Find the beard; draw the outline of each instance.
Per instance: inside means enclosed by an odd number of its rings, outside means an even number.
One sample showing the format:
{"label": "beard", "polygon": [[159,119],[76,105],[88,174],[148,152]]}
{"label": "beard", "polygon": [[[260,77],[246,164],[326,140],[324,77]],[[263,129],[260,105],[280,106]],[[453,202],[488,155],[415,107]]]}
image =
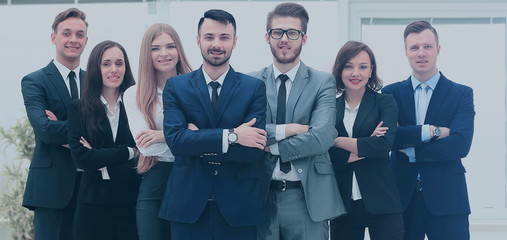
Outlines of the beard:
{"label": "beard", "polygon": [[[210,49],[205,52],[201,49],[201,54],[203,58],[206,62],[212,66],[216,67],[221,66],[225,64],[229,61],[231,54],[225,51],[226,50],[214,49]],[[210,52],[212,52],[212,51],[216,52],[218,51],[223,54],[224,57],[222,58],[218,58],[211,56]]]}
{"label": "beard", "polygon": [[271,51],[277,62],[284,64],[293,63],[298,59],[302,50],[302,45],[297,46],[290,49],[294,51],[290,52],[285,52],[279,51],[279,50],[276,45],[274,47],[270,42],[270,47]]}

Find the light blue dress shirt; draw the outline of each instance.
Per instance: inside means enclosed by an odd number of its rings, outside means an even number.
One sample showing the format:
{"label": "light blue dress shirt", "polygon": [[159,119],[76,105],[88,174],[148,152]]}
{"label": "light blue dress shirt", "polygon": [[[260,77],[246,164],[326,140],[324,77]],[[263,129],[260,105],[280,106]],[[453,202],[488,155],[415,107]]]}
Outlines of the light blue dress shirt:
{"label": "light blue dress shirt", "polygon": [[[424,83],[427,85],[427,107],[431,99],[432,94],[438,82],[441,75],[440,72],[436,71],[438,72]],[[418,101],[419,97],[422,90],[420,86],[419,86],[422,82],[412,75],[411,78],[412,87],[414,91],[414,98],[416,104]],[[429,141],[431,137],[429,128],[429,124],[424,124],[421,128],[421,141],[425,142]],[[409,158],[410,163],[416,162],[415,153],[415,147],[405,148],[405,153]],[[426,113],[422,116],[417,116],[418,110],[416,105],[416,119],[425,119]]]}

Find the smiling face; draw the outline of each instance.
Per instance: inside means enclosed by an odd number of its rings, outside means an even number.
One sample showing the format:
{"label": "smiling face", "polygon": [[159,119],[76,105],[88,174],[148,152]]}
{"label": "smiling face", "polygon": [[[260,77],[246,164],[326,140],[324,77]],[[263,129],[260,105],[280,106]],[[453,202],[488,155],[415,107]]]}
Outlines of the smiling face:
{"label": "smiling face", "polygon": [[202,24],[199,31],[199,35],[197,38],[197,42],[200,48],[204,61],[204,65],[209,65],[214,67],[218,67],[226,65],[230,59],[231,55],[236,43],[236,39],[234,27],[231,23],[225,24],[221,23],[221,22],[206,18]]}
{"label": "smiling face", "polygon": [[154,68],[161,74],[158,75],[176,75],[177,69],[176,71],[176,66],[179,60],[178,52],[176,48],[176,45],[173,39],[169,34],[165,33],[161,33],[160,35],[153,40],[151,47],[151,56],[153,63]]}
{"label": "smiling face", "polygon": [[372,72],[372,66],[370,58],[366,51],[362,51],[348,61],[343,69],[341,74],[342,80],[345,86],[345,92],[355,91],[364,92],[367,84]]}
{"label": "smiling face", "polygon": [[51,33],[51,41],[56,47],[56,60],[71,69],[73,69],[79,65],[80,57],[86,45],[88,38],[86,34],[87,29],[86,25],[82,19],[78,18],[71,17],[59,23],[57,27],[55,32]]}
{"label": "smiling face", "polygon": [[405,51],[410,65],[413,71],[413,75],[419,80],[424,82],[433,76],[437,71],[436,62],[437,64],[437,58],[439,54],[440,48],[436,40],[434,33],[430,29],[426,29],[419,33],[411,33],[406,37],[405,44]]}
{"label": "smiling face", "polygon": [[119,86],[121,85],[123,81],[126,68],[125,65],[124,55],[122,51],[117,47],[111,47],[104,51],[100,64],[101,71],[103,84],[103,89],[110,89],[119,90]]}
{"label": "smiling face", "polygon": [[[273,55],[275,63],[281,64],[285,64],[295,66],[299,61],[300,54],[302,49],[302,46],[306,43],[307,35],[300,34],[299,38],[295,40],[288,39],[287,35],[283,33],[282,38],[278,39],[273,39],[268,32],[265,36],[267,42],[270,46],[271,51]],[[271,29],[279,29],[286,30],[290,29],[301,30],[301,21],[299,18],[289,17],[273,17],[271,24]]]}

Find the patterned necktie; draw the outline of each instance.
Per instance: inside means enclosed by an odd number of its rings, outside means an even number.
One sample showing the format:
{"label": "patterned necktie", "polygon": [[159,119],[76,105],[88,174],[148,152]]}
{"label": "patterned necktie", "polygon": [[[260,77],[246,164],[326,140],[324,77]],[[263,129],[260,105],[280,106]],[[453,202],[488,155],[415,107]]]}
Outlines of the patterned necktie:
{"label": "patterned necktie", "polygon": [[[284,74],[280,74],[278,78],[281,80],[278,92],[277,107],[277,116],[276,123],[279,124],[285,124],[286,106],[286,88],[285,83],[288,79],[288,76]],[[283,173],[287,173],[291,171],[291,166],[290,162],[282,162],[280,158],[280,169]]]}
{"label": "patterned necktie", "polygon": [[75,73],[74,71],[70,71],[69,76],[68,74],[70,89],[71,95],[71,99],[74,100],[78,99],[79,95],[78,94],[77,86],[75,78]]}
{"label": "patterned necktie", "polygon": [[220,85],[221,84],[215,81],[213,81],[209,83],[212,88],[212,105],[214,110],[216,110],[216,106],[218,99],[218,88]]}
{"label": "patterned necktie", "polygon": [[426,113],[428,105],[428,94],[427,92],[428,88],[427,84],[423,83],[422,82],[419,86],[420,88],[418,101],[417,118],[417,124],[419,125],[423,125],[424,123]]}

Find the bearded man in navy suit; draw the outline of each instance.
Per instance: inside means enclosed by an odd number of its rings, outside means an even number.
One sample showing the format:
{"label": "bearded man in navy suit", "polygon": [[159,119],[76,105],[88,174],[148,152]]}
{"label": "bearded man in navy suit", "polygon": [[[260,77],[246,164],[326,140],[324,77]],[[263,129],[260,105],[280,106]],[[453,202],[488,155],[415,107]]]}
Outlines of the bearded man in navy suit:
{"label": "bearded man in navy suit", "polygon": [[461,161],[469,152],[472,141],[475,115],[472,88],[448,80],[435,66],[440,50],[437,31],[427,21],[418,21],[408,25],[404,32],[406,56],[412,69],[412,74],[407,80],[386,86],[381,92],[393,95],[398,105],[398,127],[394,148],[391,154],[391,165],[396,176],[404,211],[405,239],[414,240],[423,240],[425,235],[431,240],[463,240],[470,239],[468,218],[470,209],[465,178],[465,169]]}
{"label": "bearded man in navy suit", "polygon": [[206,12],[199,22],[197,41],[204,60],[201,68],[193,72],[173,77],[168,80],[163,94],[164,116],[164,132],[167,143],[176,158],[168,182],[159,216],[171,221],[171,239],[188,240],[214,239],[219,240],[256,240],[256,225],[265,219],[264,208],[260,190],[259,177],[262,164],[265,159],[264,149],[266,142],[266,134],[264,130],[266,121],[266,91],[264,83],[260,80],[235,71],[229,66],[229,59],[236,43],[236,24],[233,16],[226,11],[213,9]]}

